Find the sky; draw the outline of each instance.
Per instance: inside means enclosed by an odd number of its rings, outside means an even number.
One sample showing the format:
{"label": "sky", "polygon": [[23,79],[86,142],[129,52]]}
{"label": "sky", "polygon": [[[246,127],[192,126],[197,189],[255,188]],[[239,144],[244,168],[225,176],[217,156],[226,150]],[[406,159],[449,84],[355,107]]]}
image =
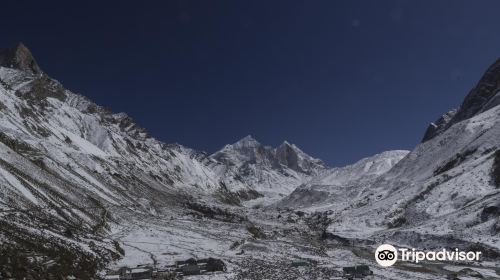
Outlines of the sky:
{"label": "sky", "polygon": [[78,1],[21,1],[2,2],[2,29],[0,35],[0,47],[11,47],[20,41],[29,47],[42,69],[69,89],[117,112],[125,112],[149,131],[152,136],[166,142],[175,142],[210,153],[249,134],[264,144],[275,146],[286,140],[295,144],[310,155],[323,159],[329,166],[341,166],[386,150],[414,148],[420,141],[428,124],[450,109],[457,107],[484,72],[500,55],[499,17],[500,1],[462,1],[458,0],[388,1],[333,0],[301,1],[290,0],[216,1]]}

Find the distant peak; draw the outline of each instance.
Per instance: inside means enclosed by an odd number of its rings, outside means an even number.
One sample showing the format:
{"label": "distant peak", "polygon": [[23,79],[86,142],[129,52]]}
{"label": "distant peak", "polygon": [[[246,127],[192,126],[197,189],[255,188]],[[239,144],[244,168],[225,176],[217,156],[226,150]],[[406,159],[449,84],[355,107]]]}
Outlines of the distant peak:
{"label": "distant peak", "polygon": [[21,42],[18,42],[16,45],[15,49],[17,50],[24,51],[28,51],[29,53],[29,49]]}
{"label": "distant peak", "polygon": [[294,151],[299,153],[303,153],[303,151],[294,144],[291,143],[285,140],[282,144],[277,147],[277,150],[281,150],[285,149],[294,150]]}
{"label": "distant peak", "polygon": [[24,71],[30,72],[34,74],[39,74],[43,73],[42,71],[36,62],[30,50],[20,41],[16,46],[12,48],[0,49],[0,66],[18,69]]}
{"label": "distant peak", "polygon": [[233,145],[239,145],[248,146],[259,145],[260,143],[254,138],[250,135],[248,135],[238,141]]}
{"label": "distant peak", "polygon": [[246,136],[240,140],[244,141],[255,141],[257,140],[250,135],[248,135]]}

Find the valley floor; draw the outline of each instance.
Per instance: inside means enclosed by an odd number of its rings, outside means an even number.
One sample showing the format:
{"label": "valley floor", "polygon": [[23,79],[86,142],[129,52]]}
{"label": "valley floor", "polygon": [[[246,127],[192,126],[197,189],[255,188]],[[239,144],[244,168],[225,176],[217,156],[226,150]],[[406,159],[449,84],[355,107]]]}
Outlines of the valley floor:
{"label": "valley floor", "polygon": [[[279,211],[272,209],[231,208],[223,215],[207,216],[202,212],[179,210],[156,216],[136,214],[113,228],[111,238],[119,241],[125,252],[125,257],[109,266],[112,271],[122,266],[133,267],[146,264],[160,268],[173,264],[177,261],[192,258],[198,259],[211,257],[221,259],[227,264],[227,272],[217,274],[185,277],[189,279],[342,279],[342,267],[367,264],[374,274],[366,279],[449,279],[447,276],[467,267],[452,263],[400,264],[390,268],[383,268],[377,265],[373,257],[374,248],[347,246],[321,237],[322,229],[312,225],[311,220],[319,218],[300,212]],[[485,262],[471,267],[475,271],[480,272],[484,279],[500,279],[500,270],[491,264]],[[458,279],[476,279],[462,277]]]}

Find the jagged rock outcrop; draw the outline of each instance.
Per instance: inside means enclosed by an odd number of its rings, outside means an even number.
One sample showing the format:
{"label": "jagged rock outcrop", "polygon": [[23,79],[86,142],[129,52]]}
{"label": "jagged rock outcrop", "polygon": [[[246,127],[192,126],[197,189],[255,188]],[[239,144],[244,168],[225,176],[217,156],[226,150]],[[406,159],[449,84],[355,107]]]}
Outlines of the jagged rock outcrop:
{"label": "jagged rock outcrop", "polygon": [[437,135],[439,133],[444,130],[456,114],[458,110],[454,109],[448,112],[440,117],[439,119],[429,125],[424,135],[422,142],[424,142],[431,139]]}
{"label": "jagged rock outcrop", "polygon": [[466,97],[458,110],[453,110],[440,117],[435,123],[431,123],[427,129],[423,138],[422,142],[426,142],[446,130],[453,125],[459,122],[470,118],[478,114],[494,107],[500,104],[500,59],[489,67],[479,82],[470,92]]}
{"label": "jagged rock outcrop", "polygon": [[11,68],[13,68],[27,72],[35,74],[41,74],[42,71],[36,62],[29,49],[22,43],[18,43],[14,48],[0,49],[0,66]]}
{"label": "jagged rock outcrop", "polygon": [[324,163],[320,160],[312,158],[299,149],[296,145],[288,143],[286,140],[280,146],[275,149],[275,155],[279,163],[295,171],[310,175],[315,174],[319,167],[325,167]]}

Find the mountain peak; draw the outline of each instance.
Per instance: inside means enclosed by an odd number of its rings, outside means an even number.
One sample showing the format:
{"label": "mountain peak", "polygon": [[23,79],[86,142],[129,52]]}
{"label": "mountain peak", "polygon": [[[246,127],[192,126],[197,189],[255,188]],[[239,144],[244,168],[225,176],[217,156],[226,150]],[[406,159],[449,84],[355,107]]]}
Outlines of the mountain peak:
{"label": "mountain peak", "polygon": [[252,141],[256,141],[256,140],[253,136],[249,134],[249,135],[246,136],[241,139],[241,140]]}
{"label": "mountain peak", "polygon": [[294,145],[285,140],[286,141],[282,141],[284,142],[279,146],[294,146]]}
{"label": "mountain peak", "polygon": [[286,141],[283,141],[281,145],[279,145],[276,149],[276,151],[278,154],[284,152],[289,151],[302,155],[306,157],[313,158],[307,154],[303,151],[296,145],[285,140]]}
{"label": "mountain peak", "polygon": [[270,146],[262,145],[250,135],[248,135],[232,145],[227,145],[221,150],[213,154],[212,156],[215,160],[225,162],[232,161],[231,165],[242,166],[248,163],[258,163],[275,167],[279,169],[283,166],[285,166],[300,173],[309,174],[314,174],[317,170],[327,168],[321,160],[313,158],[305,153],[295,145],[283,140],[282,144],[275,148]]}
{"label": "mountain peak", "polygon": [[235,143],[231,146],[242,147],[251,147],[260,145],[260,143],[254,138],[250,135],[248,135],[246,136]]}
{"label": "mountain peak", "polygon": [[281,145],[280,145],[276,148],[276,152],[279,156],[280,153],[288,153],[301,154],[305,154],[304,152],[295,145],[285,140],[286,141],[283,141]]}
{"label": "mountain peak", "polygon": [[23,43],[19,42],[16,46],[12,48],[0,49],[0,66],[18,69],[24,71],[30,72],[34,74],[39,74],[43,73],[42,71],[36,62],[31,52]]}

